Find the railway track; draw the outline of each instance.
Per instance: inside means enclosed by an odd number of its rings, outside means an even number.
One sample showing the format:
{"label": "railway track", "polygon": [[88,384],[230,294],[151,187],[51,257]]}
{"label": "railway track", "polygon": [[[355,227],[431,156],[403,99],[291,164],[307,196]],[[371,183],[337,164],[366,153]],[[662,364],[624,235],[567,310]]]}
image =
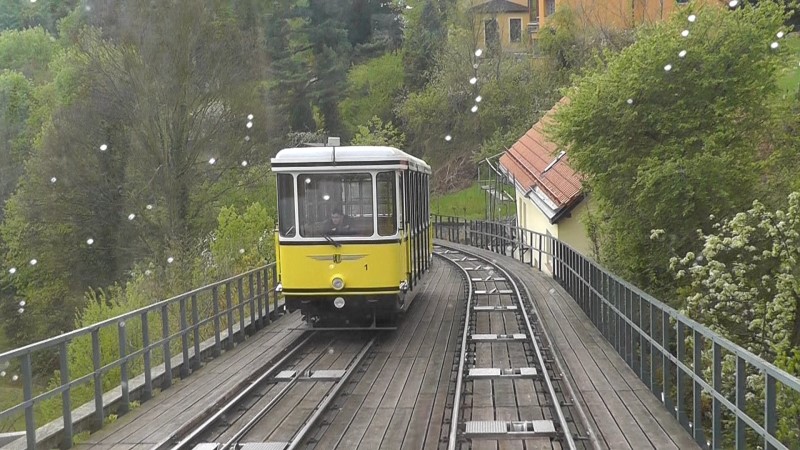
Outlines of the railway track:
{"label": "railway track", "polygon": [[448,450],[467,448],[564,448],[571,449],[594,448],[596,443],[585,430],[585,420],[575,420],[584,416],[579,405],[571,403],[570,388],[563,379],[532,303],[526,299],[516,282],[503,268],[491,261],[463,250],[437,245],[435,254],[450,261],[463,271],[468,282],[468,297],[460,353],[453,365],[457,373],[448,436],[441,440]]}
{"label": "railway track", "polygon": [[298,339],[279,361],[275,362],[233,398],[216,408],[214,413],[200,423],[185,427],[166,441],[156,445],[154,449],[169,449],[222,450],[226,449],[261,450],[286,450],[298,448],[311,433],[319,419],[339,392],[348,382],[367,355],[377,339],[377,333],[310,332]]}

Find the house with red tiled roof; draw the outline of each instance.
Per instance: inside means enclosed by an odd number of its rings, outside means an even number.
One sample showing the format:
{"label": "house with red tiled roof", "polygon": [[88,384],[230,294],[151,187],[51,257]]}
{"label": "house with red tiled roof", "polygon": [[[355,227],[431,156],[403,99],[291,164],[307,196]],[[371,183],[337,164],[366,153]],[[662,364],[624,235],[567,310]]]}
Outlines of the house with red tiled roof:
{"label": "house with red tiled roof", "polygon": [[582,219],[587,211],[588,199],[583,191],[581,178],[569,165],[568,153],[546,137],[544,129],[559,105],[568,101],[563,99],[505,152],[499,159],[499,169],[515,185],[517,209],[517,223],[521,227],[560,239],[585,255],[591,257],[591,243]]}

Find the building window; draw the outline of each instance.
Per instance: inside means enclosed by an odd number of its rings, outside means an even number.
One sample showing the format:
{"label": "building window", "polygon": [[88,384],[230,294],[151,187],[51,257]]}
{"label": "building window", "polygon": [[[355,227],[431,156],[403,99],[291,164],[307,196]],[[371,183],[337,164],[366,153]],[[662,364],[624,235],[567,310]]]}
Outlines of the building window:
{"label": "building window", "polygon": [[488,49],[492,49],[496,50],[500,48],[499,29],[499,25],[495,19],[485,20],[484,27],[485,44]]}
{"label": "building window", "polygon": [[510,18],[510,42],[521,42],[522,28],[522,22],[520,18]]}
{"label": "building window", "polygon": [[546,12],[546,16],[550,16],[554,14],[555,12],[555,0],[546,0],[546,4],[545,6]]}

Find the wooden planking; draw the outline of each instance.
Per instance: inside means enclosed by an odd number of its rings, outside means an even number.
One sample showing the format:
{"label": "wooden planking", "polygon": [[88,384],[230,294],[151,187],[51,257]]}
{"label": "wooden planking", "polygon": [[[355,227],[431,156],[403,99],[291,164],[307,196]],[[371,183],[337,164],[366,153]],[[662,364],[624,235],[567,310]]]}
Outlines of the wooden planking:
{"label": "wooden planking", "polygon": [[[665,434],[677,448],[698,448],[690,436],[669,414],[593,325],[580,308],[555,280],[513,259],[470,247],[463,247],[467,250],[488,256],[503,264],[504,268],[522,280],[528,288],[554,347],[553,351],[560,358],[565,371],[565,377],[571,381],[580,402],[589,416],[590,426],[600,432],[600,445],[605,448],[635,448],[646,443],[643,448],[648,448],[663,442]],[[634,395],[641,401],[631,406],[624,403],[631,400],[630,395]]]}

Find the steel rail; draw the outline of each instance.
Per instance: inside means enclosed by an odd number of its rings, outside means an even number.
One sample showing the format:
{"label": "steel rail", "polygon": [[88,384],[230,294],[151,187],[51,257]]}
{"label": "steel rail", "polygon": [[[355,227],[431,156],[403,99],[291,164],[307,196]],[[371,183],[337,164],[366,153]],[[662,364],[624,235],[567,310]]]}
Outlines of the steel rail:
{"label": "steel rail", "polygon": [[356,357],[345,373],[337,383],[319,404],[315,409],[314,414],[306,421],[304,425],[295,435],[289,443],[285,450],[293,450],[298,448],[312,427],[319,419],[342,388],[349,380],[355,370],[372,347],[378,336],[373,336],[370,340]]}
{"label": "steel rail", "polygon": [[[278,361],[226,404],[219,409],[199,426],[173,446],[170,450],[179,450],[185,448],[191,442],[210,427],[232,408],[259,386],[291,358],[313,338],[318,333],[312,332],[292,349],[289,351]],[[166,447],[172,441],[185,432],[185,426],[177,430],[161,442],[155,445],[153,449],[158,450]]]}
{"label": "steel rail", "polygon": [[[451,420],[451,425],[449,435],[448,450],[455,450],[457,438],[459,409],[460,409],[461,391],[463,388],[463,380],[464,368],[466,357],[467,342],[470,316],[470,310],[473,294],[473,288],[469,273],[464,268],[457,264],[454,264],[464,272],[467,281],[468,289],[464,328],[462,339],[461,350],[459,360],[459,368],[457,373],[456,388],[453,401],[453,408]],[[446,259],[444,256],[438,255],[440,257]]]}

